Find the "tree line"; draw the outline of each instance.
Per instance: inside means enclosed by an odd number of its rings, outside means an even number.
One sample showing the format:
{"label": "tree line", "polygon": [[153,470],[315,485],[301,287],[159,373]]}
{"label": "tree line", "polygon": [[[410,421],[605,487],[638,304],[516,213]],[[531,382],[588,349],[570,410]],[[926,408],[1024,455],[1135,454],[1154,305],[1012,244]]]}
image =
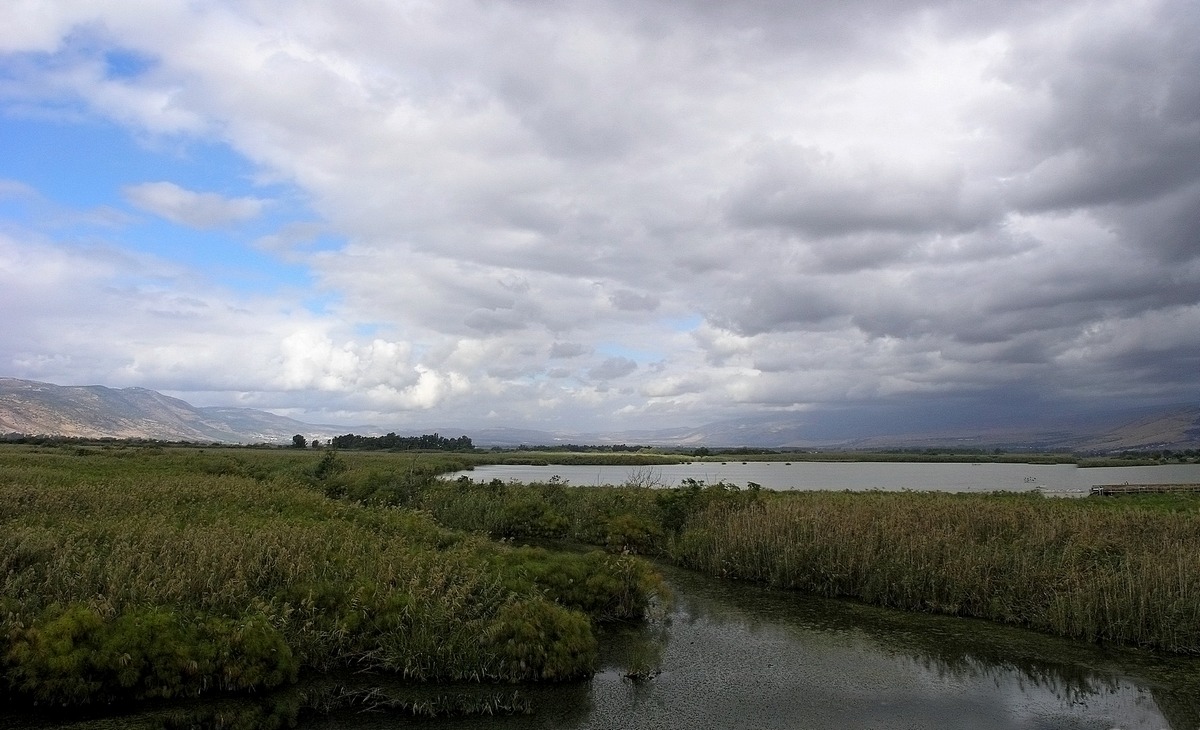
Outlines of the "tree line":
{"label": "tree line", "polygon": [[445,438],[436,433],[410,437],[400,436],[392,432],[382,436],[365,436],[352,433],[333,437],[329,442],[329,446],[339,449],[380,450],[430,450],[453,451],[469,451],[474,449],[471,439],[465,435],[455,438]]}

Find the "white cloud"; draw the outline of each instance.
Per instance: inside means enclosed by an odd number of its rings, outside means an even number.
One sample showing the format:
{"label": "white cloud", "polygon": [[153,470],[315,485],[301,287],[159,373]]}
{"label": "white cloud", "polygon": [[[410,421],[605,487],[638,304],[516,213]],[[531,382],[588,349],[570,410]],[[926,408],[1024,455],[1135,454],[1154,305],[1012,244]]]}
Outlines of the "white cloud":
{"label": "white cloud", "polygon": [[588,352],[588,348],[580,343],[562,342],[555,342],[551,347],[549,353],[549,357],[553,359],[566,359],[578,357]]}
{"label": "white cloud", "polygon": [[[79,104],[142,137],[201,138],[226,143],[256,166],[261,180],[294,184],[317,213],[260,239],[259,247],[309,267],[315,288],[293,296],[328,301],[318,315],[288,301],[207,291],[178,272],[127,282],[127,262],[102,267],[90,278],[64,274],[74,262],[119,259],[116,240],[84,255],[47,228],[38,239],[46,255],[28,277],[58,291],[87,292],[51,303],[9,272],[14,287],[59,315],[34,314],[5,345],[29,375],[71,372],[58,358],[73,351],[94,359],[93,379],[275,393],[284,407],[371,417],[434,408],[441,421],[493,418],[581,425],[614,423],[613,413],[638,413],[662,425],[696,422],[742,409],[804,409],[890,398],[1034,391],[1047,402],[1096,396],[1078,382],[1144,381],[1136,391],[1187,401],[1200,393],[1178,375],[1196,362],[1198,344],[1177,334],[1200,298],[1196,211],[1200,209],[1200,96],[1193,76],[1200,59],[1200,13],[1186,0],[994,4],[853,2],[837,6],[776,2],[528,4],[316,2],[297,12],[287,3],[159,3],[151,10],[80,2],[18,3],[2,11],[0,42],[12,64],[0,97],[27,108]],[[130,204],[184,226],[218,230],[263,216],[267,200],[194,191],[160,180],[123,188]],[[128,49],[152,61],[133,78],[107,73],[106,49]],[[133,354],[85,335],[105,316],[119,320]],[[51,346],[55,328],[69,332],[70,349]],[[311,242],[325,236],[345,242],[336,251]],[[49,54],[45,64],[13,51]]]}
{"label": "white cloud", "polygon": [[632,373],[639,367],[634,360],[623,357],[612,357],[605,360],[589,371],[589,376],[595,380],[606,381],[621,378]]}
{"label": "white cloud", "polygon": [[209,229],[227,226],[253,219],[261,214],[266,203],[262,200],[250,197],[227,197],[212,193],[201,193],[185,189],[173,183],[161,181],[127,186],[123,189],[123,194],[134,206],[178,224],[200,229]]}
{"label": "white cloud", "polygon": [[37,191],[31,186],[20,181],[12,180],[0,179],[0,199],[38,199]]}

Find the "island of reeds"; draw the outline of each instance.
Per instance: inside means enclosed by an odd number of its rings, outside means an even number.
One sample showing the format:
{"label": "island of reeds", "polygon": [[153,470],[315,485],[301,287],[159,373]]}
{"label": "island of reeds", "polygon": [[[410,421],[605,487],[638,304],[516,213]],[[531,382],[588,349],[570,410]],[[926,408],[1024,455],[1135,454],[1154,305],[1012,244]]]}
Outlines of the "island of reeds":
{"label": "island of reeds", "polygon": [[1055,499],[1033,494],[780,492],[693,481],[670,488],[649,488],[633,466],[629,485],[601,487],[448,480],[439,476],[488,458],[446,454],[103,445],[26,445],[0,446],[0,690],[11,702],[62,705],[261,692],[319,673],[352,670],[425,683],[464,682],[499,684],[580,679],[595,671],[598,626],[644,619],[665,593],[648,556],[724,578],[911,610],[982,618],[1093,642],[1131,645],[1180,654],[1200,654],[1200,499],[1191,494],[1111,499]]}

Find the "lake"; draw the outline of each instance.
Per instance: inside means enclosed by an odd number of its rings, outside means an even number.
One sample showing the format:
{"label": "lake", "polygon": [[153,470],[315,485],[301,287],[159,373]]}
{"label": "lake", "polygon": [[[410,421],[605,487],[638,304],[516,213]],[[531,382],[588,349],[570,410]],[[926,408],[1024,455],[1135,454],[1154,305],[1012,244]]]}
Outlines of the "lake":
{"label": "lake", "polygon": [[[326,714],[295,711],[296,697],[318,694],[310,685],[273,698],[186,703],[133,716],[91,720],[7,715],[0,709],[0,728],[89,728],[238,727],[247,730],[294,725],[305,730],[362,730],[410,725],[435,730],[661,729],[808,728],[986,728],[996,730],[1039,728],[1194,730],[1200,726],[1200,662],[1126,649],[1109,649],[974,620],[913,614],[728,582],[662,565],[675,597],[670,609],[652,624],[616,631],[605,638],[600,670],[591,681],[540,687],[455,686],[416,688],[382,682],[353,707]],[[381,697],[407,694],[411,696],[516,696],[530,713],[510,716],[414,719],[378,708]],[[365,674],[337,680],[367,686],[375,680]],[[650,669],[639,682],[624,676],[637,667]]]}
{"label": "lake", "polygon": [[1096,484],[1200,484],[1200,464],[1083,468],[1072,465],[1045,465],[1000,463],[823,462],[697,462],[649,467],[559,465],[537,466],[513,465],[489,465],[448,475],[449,480],[464,476],[476,481],[548,482],[555,476],[576,487],[626,483],[634,476],[650,475],[656,486],[675,487],[687,478],[711,484],[722,480],[744,488],[751,482],[776,490],[900,490],[975,492],[1040,490],[1059,494],[1085,494]]}

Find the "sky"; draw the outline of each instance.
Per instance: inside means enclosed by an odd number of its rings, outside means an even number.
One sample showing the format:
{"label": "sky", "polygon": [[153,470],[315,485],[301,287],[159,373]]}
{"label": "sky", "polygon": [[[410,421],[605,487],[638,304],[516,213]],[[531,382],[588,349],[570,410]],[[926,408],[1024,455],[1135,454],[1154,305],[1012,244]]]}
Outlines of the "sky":
{"label": "sky", "polygon": [[1200,6],[1193,0],[1035,1],[545,0],[6,0],[0,17],[0,375],[71,385],[153,388],[200,405],[257,407],[311,422],[396,428],[514,426],[573,432],[690,426],[721,420],[768,418],[880,431],[1012,425],[1074,413],[1200,403]]}

